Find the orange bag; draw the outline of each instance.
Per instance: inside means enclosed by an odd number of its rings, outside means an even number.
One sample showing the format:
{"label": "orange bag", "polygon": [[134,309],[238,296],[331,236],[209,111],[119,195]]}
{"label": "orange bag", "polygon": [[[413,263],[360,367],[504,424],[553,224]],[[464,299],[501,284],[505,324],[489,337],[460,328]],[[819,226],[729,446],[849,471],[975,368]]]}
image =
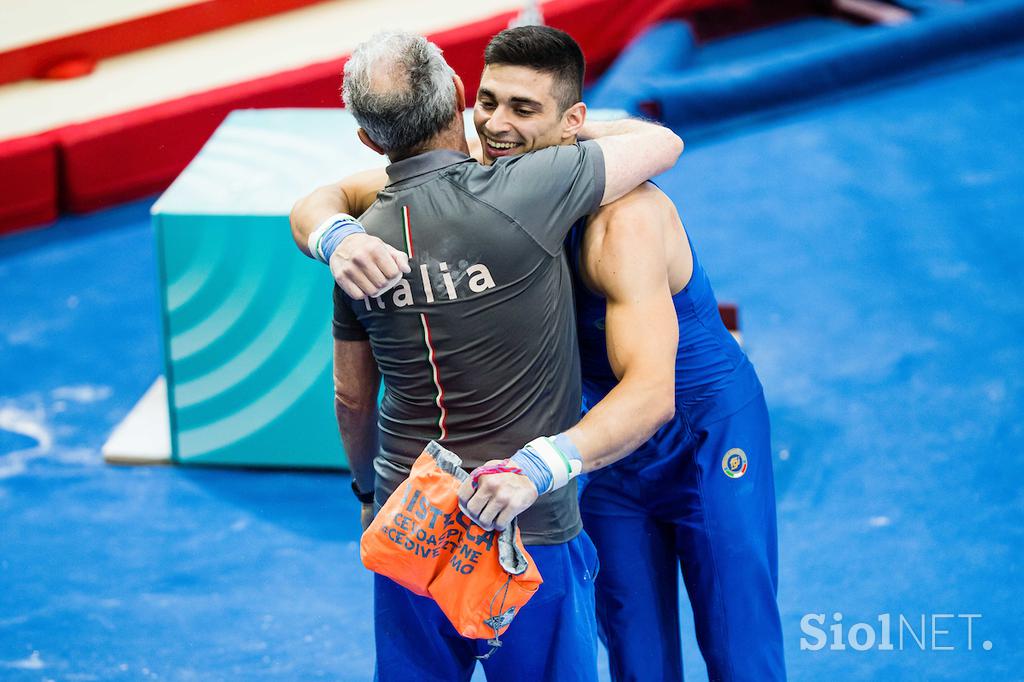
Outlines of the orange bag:
{"label": "orange bag", "polygon": [[527,603],[542,582],[542,577],[523,545],[515,521],[503,532],[482,530],[460,511],[457,490],[468,474],[460,468],[461,459],[432,440],[414,464],[409,477],[391,495],[361,538],[361,557],[365,567],[391,579],[417,594],[433,598],[461,635],[470,638],[490,638],[492,646],[500,646],[499,636],[505,631],[520,608]]}

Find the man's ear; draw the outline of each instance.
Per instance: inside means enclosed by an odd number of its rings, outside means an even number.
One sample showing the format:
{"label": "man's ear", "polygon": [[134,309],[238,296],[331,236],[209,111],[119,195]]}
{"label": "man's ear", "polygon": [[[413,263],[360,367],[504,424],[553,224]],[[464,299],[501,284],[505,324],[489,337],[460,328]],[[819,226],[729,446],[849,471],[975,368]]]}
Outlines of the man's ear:
{"label": "man's ear", "polygon": [[458,75],[454,73],[453,77],[453,81],[455,85],[456,93],[456,107],[460,114],[466,109],[466,100],[464,83]]}
{"label": "man's ear", "polygon": [[569,107],[562,115],[563,129],[563,139],[572,139],[576,137],[579,131],[583,127],[586,118],[587,108],[583,102],[579,102]]}
{"label": "man's ear", "polygon": [[385,156],[385,150],[371,139],[364,129],[360,127],[357,132],[358,137],[363,144],[377,153]]}

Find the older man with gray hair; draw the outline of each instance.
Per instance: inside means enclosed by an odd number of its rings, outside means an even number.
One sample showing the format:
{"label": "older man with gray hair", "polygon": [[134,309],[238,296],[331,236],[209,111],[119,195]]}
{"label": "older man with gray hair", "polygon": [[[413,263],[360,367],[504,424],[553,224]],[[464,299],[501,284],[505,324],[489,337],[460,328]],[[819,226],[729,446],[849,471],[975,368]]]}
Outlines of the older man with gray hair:
{"label": "older man with gray hair", "polygon": [[[364,526],[374,499],[381,504],[405,477],[426,442],[434,439],[453,449],[471,469],[516,451],[542,433],[560,434],[548,442],[567,463],[545,492],[518,517],[522,537],[546,582],[506,631],[504,646],[483,663],[489,680],[596,680],[596,650],[593,584],[597,555],[580,522],[574,476],[581,467],[563,433],[579,419],[580,381],[570,273],[561,246],[571,224],[673,165],[683,143],[669,129],[633,120],[587,130],[590,141],[550,147],[483,166],[469,157],[462,117],[466,95],[461,81],[445,63],[438,48],[419,36],[390,32],[359,46],[345,67],[344,100],[360,125],[362,143],[389,157],[387,185],[359,221],[340,213],[315,230],[306,244],[309,254],[324,261],[342,239],[380,238],[387,247],[377,253],[383,275],[397,281],[389,291],[372,299],[336,288],[334,314],[336,413],[353,474],[353,490],[364,504]],[[375,626],[378,680],[468,680],[485,644],[460,637],[436,605],[379,575],[375,577]],[[579,103],[562,112],[558,133],[572,140],[585,129],[585,106]],[[381,377],[386,388],[378,411],[376,398]],[[293,219],[314,207],[297,206]]]}

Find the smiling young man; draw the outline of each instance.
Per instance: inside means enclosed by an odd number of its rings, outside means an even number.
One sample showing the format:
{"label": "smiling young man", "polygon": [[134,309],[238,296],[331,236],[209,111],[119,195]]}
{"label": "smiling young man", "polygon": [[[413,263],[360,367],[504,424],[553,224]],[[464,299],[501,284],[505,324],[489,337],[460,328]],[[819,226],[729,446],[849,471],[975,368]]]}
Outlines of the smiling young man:
{"label": "smiling young man", "polygon": [[524,40],[516,34],[503,34],[517,39],[504,42],[499,36],[488,47],[489,61],[483,73],[474,111],[474,123],[486,163],[530,151],[564,143],[557,126],[551,125],[554,114],[566,111],[571,107],[581,104],[572,84],[579,79],[578,74],[565,72],[576,70],[575,64],[563,64],[556,67],[557,72],[535,68],[550,61],[540,47]]}
{"label": "smiling young man", "polygon": [[[775,680],[785,678],[777,605],[775,513],[767,411],[755,371],[720,321],[708,277],[695,256],[674,206],[659,190],[647,184],[576,224],[566,243],[575,286],[584,396],[589,409],[581,421],[546,444],[532,442],[508,460],[523,472],[486,474],[460,491],[468,509],[485,524],[500,526],[576,472],[559,472],[549,444],[589,474],[580,500],[585,526],[596,542],[603,569],[597,579],[598,611],[615,680],[682,680],[676,566],[680,564],[694,610],[698,639],[712,680]],[[551,45],[565,42],[565,34],[539,26],[502,31],[488,46],[474,116],[483,162],[489,164],[532,150],[575,142],[559,124],[565,112],[581,107],[582,61],[551,58]],[[329,260],[338,283],[357,298],[374,293],[408,265],[371,236],[355,234],[342,241]],[[317,191],[295,207],[292,229],[300,248],[318,222],[336,211],[360,212],[382,186],[379,173],[369,172]],[[586,136],[607,131],[595,126],[579,131]]]}

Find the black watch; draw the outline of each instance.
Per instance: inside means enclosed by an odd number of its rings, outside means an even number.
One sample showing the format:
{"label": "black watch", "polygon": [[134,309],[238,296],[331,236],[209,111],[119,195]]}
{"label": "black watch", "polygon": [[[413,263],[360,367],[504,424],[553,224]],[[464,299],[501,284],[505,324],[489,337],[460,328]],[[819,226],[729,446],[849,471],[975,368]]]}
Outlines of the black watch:
{"label": "black watch", "polygon": [[351,488],[353,493],[360,503],[365,504],[373,503],[375,498],[374,495],[374,491],[365,492],[361,492],[358,487],[355,479],[353,478],[351,482]]}

